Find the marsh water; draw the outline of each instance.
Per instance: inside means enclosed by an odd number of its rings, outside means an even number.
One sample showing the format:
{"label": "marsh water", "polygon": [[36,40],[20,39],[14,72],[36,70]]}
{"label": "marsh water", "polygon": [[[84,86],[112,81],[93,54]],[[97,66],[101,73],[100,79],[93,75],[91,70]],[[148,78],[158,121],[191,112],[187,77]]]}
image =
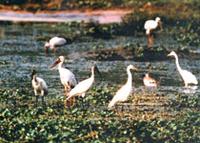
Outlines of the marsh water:
{"label": "marsh water", "polygon": [[[0,29],[0,87],[6,89],[29,88],[32,90],[30,77],[32,69],[36,69],[38,73],[38,76],[42,77],[47,82],[49,89],[49,94],[47,100],[57,97],[63,97],[63,88],[60,82],[58,70],[49,69],[50,66],[58,56],[63,55],[66,57],[65,66],[71,70],[77,77],[79,81],[80,81],[90,76],[90,69],[92,65],[96,64],[103,75],[101,79],[97,74],[96,78],[95,87],[101,88],[106,87],[116,91],[118,87],[125,83],[127,78],[126,69],[126,65],[133,64],[138,68],[138,71],[133,72],[134,93],[131,98],[136,99],[136,97],[141,98],[139,103],[133,102],[131,106],[141,106],[141,108],[133,108],[136,110],[148,110],[154,113],[160,114],[165,111],[170,116],[174,116],[185,110],[190,110],[190,107],[181,108],[177,105],[169,107],[171,101],[178,100],[179,96],[190,98],[198,98],[200,91],[199,86],[195,89],[188,89],[183,87],[184,85],[176,68],[175,61],[173,58],[166,58],[166,60],[146,61],[120,60],[105,60],[101,61],[97,60],[88,60],[83,53],[100,48],[108,49],[133,43],[139,43],[142,45],[146,45],[146,39],[145,35],[139,36],[135,35],[131,36],[118,36],[108,39],[102,39],[87,37],[82,37],[78,40],[73,41],[72,43],[58,48],[56,53],[51,53],[46,55],[43,48],[45,41],[49,38],[59,34],[60,30],[56,30],[58,25],[51,23],[47,23],[29,24],[23,23],[21,24],[1,24]],[[200,80],[200,62],[198,58],[180,56],[180,66],[191,71],[196,75],[199,82]],[[159,46],[172,47],[173,44],[173,51],[181,45],[168,35],[162,33],[155,39],[155,46]],[[148,72],[159,82],[158,88],[149,90],[144,88],[142,80],[143,76]],[[198,52],[196,47],[187,47],[193,50]]]}

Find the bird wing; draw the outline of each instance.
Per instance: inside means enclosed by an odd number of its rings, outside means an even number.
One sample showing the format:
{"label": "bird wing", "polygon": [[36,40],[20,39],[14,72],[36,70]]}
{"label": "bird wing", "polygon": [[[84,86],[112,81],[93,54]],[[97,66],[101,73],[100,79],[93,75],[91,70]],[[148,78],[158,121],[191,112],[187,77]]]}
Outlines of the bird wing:
{"label": "bird wing", "polygon": [[75,86],[77,83],[75,76],[70,70],[63,68],[59,70],[60,74],[60,77],[62,84],[68,84],[68,81],[71,85]]}
{"label": "bird wing", "polygon": [[191,83],[198,84],[198,82],[194,74],[193,74],[189,71],[185,70],[182,70],[181,73],[183,79],[185,82],[185,80],[189,82],[187,83]]}
{"label": "bird wing", "polygon": [[65,44],[66,42],[67,41],[63,38],[59,37],[55,37],[53,38],[48,42],[51,44],[55,45],[56,46],[60,46]]}
{"label": "bird wing", "polygon": [[153,20],[147,20],[144,25],[145,30],[150,29],[154,29],[158,26],[157,22],[156,22]]}
{"label": "bird wing", "polygon": [[[132,92],[132,88],[131,88],[127,85],[122,86],[118,91],[117,91],[115,95],[111,101],[108,106],[108,108],[110,108],[115,105],[118,101],[123,101],[127,100],[128,97],[131,92]],[[131,90],[129,91],[128,89],[130,88]]]}
{"label": "bird wing", "polygon": [[48,89],[46,82],[41,78],[40,77],[36,77],[38,82],[41,86],[43,89]]}
{"label": "bird wing", "polygon": [[77,94],[81,94],[85,92],[91,87],[93,82],[92,78],[89,78],[80,82],[70,91],[69,96],[72,96]]}

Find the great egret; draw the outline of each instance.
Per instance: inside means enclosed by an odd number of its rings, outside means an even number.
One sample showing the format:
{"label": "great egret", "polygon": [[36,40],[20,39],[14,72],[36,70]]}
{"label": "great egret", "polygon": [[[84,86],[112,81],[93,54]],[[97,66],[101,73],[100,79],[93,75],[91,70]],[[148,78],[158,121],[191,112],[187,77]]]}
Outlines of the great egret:
{"label": "great egret", "polygon": [[126,101],[128,98],[128,97],[132,92],[132,75],[130,70],[132,69],[133,70],[138,70],[132,65],[130,65],[128,66],[126,72],[127,70],[128,78],[126,84],[121,87],[116,93],[112,100],[110,102],[108,106],[108,108],[109,108],[113,107],[116,103],[121,101],[122,102]]}
{"label": "great egret", "polygon": [[168,56],[172,56],[176,58],[175,59],[176,66],[178,70],[178,71],[180,74],[184,82],[186,88],[187,87],[188,87],[189,84],[193,84],[197,85],[198,83],[197,78],[194,76],[196,75],[194,75],[190,72],[181,68],[179,64],[179,62],[177,54],[173,51],[171,51],[169,55],[168,53]]}
{"label": "great egret", "polygon": [[91,77],[80,82],[70,91],[68,96],[67,100],[71,98],[72,97],[76,96],[80,96],[80,94],[83,98],[84,97],[87,91],[91,88],[93,83],[94,83],[95,77],[95,72],[96,70],[99,74],[100,73],[96,65],[94,66],[92,66],[91,71]]}

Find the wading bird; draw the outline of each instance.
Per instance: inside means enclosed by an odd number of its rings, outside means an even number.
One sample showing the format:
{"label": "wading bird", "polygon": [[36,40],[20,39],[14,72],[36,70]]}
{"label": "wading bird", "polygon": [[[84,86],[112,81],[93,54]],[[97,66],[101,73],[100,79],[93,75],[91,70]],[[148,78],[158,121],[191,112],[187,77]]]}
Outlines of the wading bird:
{"label": "wading bird", "polygon": [[147,20],[144,25],[144,29],[146,30],[147,39],[148,47],[152,47],[154,38],[153,39],[152,31],[154,30],[159,26],[162,31],[162,25],[161,21],[159,17],[155,17],[157,18],[154,20]]}
{"label": "wading bird", "polygon": [[93,83],[94,83],[95,77],[95,71],[97,71],[100,75],[100,73],[96,65],[94,66],[92,66],[91,71],[91,77],[80,82],[70,91],[68,96],[67,100],[71,98],[72,97],[76,96],[80,96],[80,94],[83,98],[84,97],[87,91],[91,88]]}
{"label": "wading bird", "polygon": [[48,43],[47,41],[44,46],[46,54],[47,54],[49,49],[53,50],[54,54],[56,51],[56,47],[62,46],[66,44],[67,42],[68,41],[64,38],[60,37],[54,37],[50,39]]}
{"label": "wading bird", "polygon": [[127,80],[126,84],[124,85],[118,90],[113,98],[109,104],[108,107],[109,108],[113,107],[116,103],[121,101],[122,102],[126,101],[128,98],[128,97],[132,92],[132,75],[130,70],[132,69],[133,70],[137,70],[133,65],[129,65],[127,68],[128,79]]}
{"label": "wading bird", "polygon": [[157,87],[157,83],[156,80],[151,77],[150,77],[148,73],[146,73],[144,79],[143,77],[143,82],[146,88],[147,87]]}
{"label": "wading bird", "polygon": [[[64,87],[65,96],[68,96],[69,91],[76,86],[77,82],[77,81],[74,74],[69,70],[65,68],[62,67],[63,64],[65,59],[64,56],[59,56],[59,58],[57,58],[57,59],[51,67],[52,68],[56,66],[57,65],[58,65],[59,75],[60,73],[60,78],[61,82]],[[65,104],[66,106],[66,101]]]}
{"label": "wading bird", "polygon": [[198,83],[197,79],[196,79],[195,75],[194,75],[190,72],[181,68],[179,64],[179,62],[177,54],[173,51],[171,52],[169,52],[171,53],[167,55],[170,56],[174,56],[175,58],[176,68],[177,66],[178,71],[180,74],[184,82],[186,88],[187,87],[188,87],[189,84],[193,84],[197,85]]}
{"label": "wading bird", "polygon": [[34,90],[34,92],[36,99],[36,105],[38,102],[38,98],[40,97],[42,98],[42,102],[44,105],[44,95],[45,97],[48,93],[48,88],[46,83],[42,78],[38,77],[37,78],[36,72],[37,71],[33,70],[31,76],[32,82],[32,86]]}

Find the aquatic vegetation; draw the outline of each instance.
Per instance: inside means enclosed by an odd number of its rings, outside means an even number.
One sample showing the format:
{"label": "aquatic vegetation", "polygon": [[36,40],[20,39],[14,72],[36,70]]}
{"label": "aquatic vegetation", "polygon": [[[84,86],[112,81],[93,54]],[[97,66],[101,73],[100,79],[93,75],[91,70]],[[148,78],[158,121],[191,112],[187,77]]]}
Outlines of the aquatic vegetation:
{"label": "aquatic vegetation", "polygon": [[[93,88],[85,99],[77,99],[77,103],[72,109],[65,109],[61,107],[56,107],[55,105],[48,103],[46,107],[37,106],[36,108],[29,103],[33,102],[29,99],[24,98],[18,101],[19,95],[11,98],[20,102],[12,108],[11,104],[6,107],[1,107],[0,112],[0,130],[1,128],[0,137],[0,141],[26,141],[30,142],[34,141],[47,142],[51,141],[56,142],[68,141],[71,142],[79,141],[102,142],[106,142],[110,141],[115,142],[133,141],[148,142],[150,141],[155,142],[172,142],[176,141],[185,142],[196,142],[200,139],[198,133],[200,130],[199,125],[200,123],[198,111],[187,112],[181,115],[181,117],[174,119],[156,119],[142,120],[128,119],[128,116],[120,117],[116,115],[115,111],[108,110],[105,108],[114,93],[105,88],[102,89],[98,88]],[[6,99],[11,93],[22,94],[17,91],[14,90],[9,92],[2,91],[4,96],[0,99]],[[189,102],[181,99],[180,101],[185,103]],[[27,102],[30,106],[23,107]],[[199,107],[195,106],[191,106],[198,110]],[[184,107],[189,107],[186,103]],[[183,98],[179,96],[176,98]],[[179,106],[180,109],[183,106]]]}
{"label": "aquatic vegetation", "polygon": [[[195,0],[190,1],[185,1],[177,5],[177,1],[152,1],[153,5],[145,10],[144,6],[147,1],[124,0],[112,1],[100,1],[88,0],[86,1],[76,1],[71,5],[61,5],[60,9],[73,7],[84,8],[90,6],[94,8],[107,8],[115,5],[122,6],[130,5],[134,8],[139,6],[134,12],[124,17],[122,22],[117,24],[101,24],[92,21],[88,23],[81,22],[57,23],[2,23],[1,25],[3,30],[0,45],[1,50],[0,59],[0,138],[0,142],[199,142],[200,138],[200,114],[199,89],[192,91],[183,89],[180,81],[175,73],[174,63],[166,57],[170,50],[174,50],[178,52],[183,61],[184,67],[190,66],[195,75],[199,76],[199,19],[199,1]],[[80,81],[86,78],[89,73],[89,69],[95,62],[102,69],[103,79],[97,78],[94,86],[87,93],[85,98],[77,98],[74,106],[68,109],[64,108],[64,100],[62,86],[59,82],[59,77],[55,72],[50,70],[49,67],[53,60],[61,54],[65,56],[67,60],[67,66],[77,77]],[[117,90],[126,79],[126,74],[121,74],[122,69],[129,64],[133,64],[140,69],[138,72],[133,74],[135,91],[126,102],[117,104],[113,110],[106,109],[109,103]],[[45,80],[49,86],[49,94],[45,100],[47,104],[35,106],[34,92],[31,88],[30,72],[32,68],[39,69],[39,72]],[[147,49],[144,27],[144,21],[154,17],[159,16],[163,19],[164,31],[160,33],[155,32],[156,39],[155,44],[152,49]],[[53,55],[44,56],[44,42],[55,35],[67,37],[72,43],[61,48]],[[157,90],[153,91],[143,89],[142,75],[148,71],[153,73],[160,83]],[[51,10],[59,9],[55,4]],[[166,12],[162,9],[166,6]],[[194,4],[191,9],[187,8]]]}

